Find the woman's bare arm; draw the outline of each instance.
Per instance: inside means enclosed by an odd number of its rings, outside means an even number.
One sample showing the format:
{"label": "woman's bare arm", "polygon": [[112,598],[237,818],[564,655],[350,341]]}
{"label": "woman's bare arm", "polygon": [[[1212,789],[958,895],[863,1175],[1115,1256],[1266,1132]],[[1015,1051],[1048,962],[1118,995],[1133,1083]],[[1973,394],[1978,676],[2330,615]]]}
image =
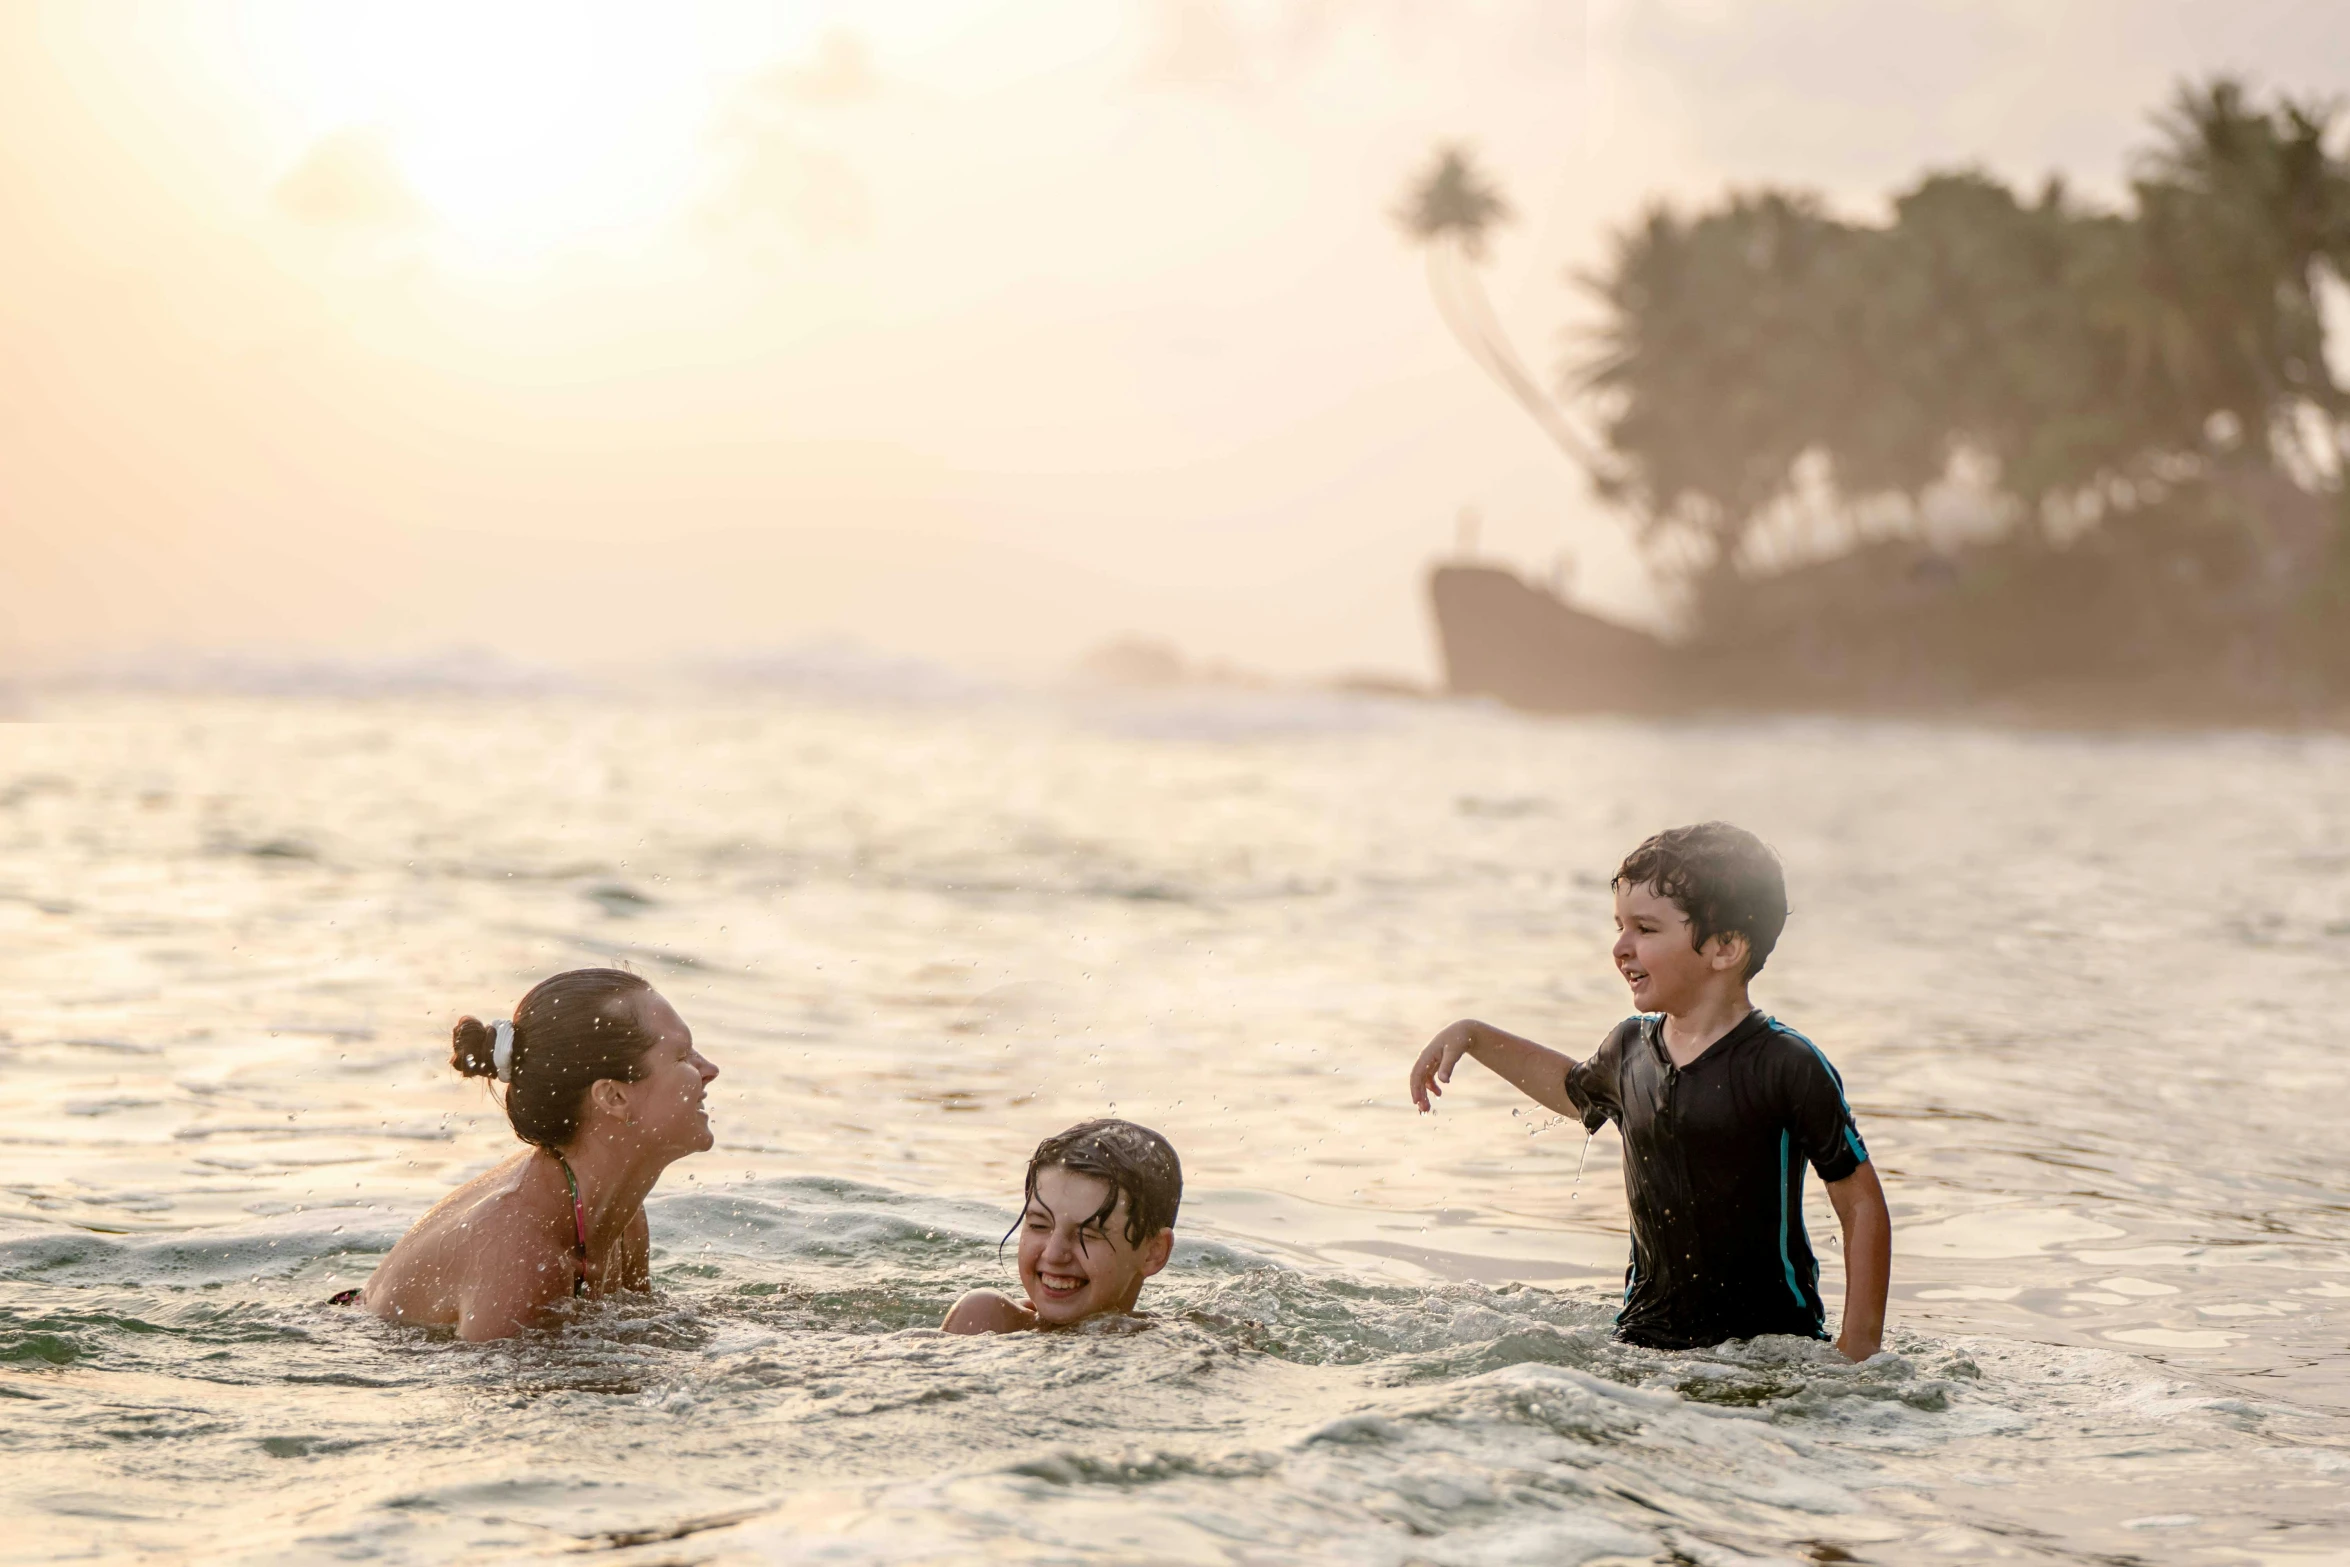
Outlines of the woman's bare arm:
{"label": "woman's bare arm", "polygon": [[649,1224],[641,1207],[630,1223],[619,1248],[620,1253],[616,1287],[634,1292],[649,1292],[651,1287],[649,1264]]}
{"label": "woman's bare arm", "polygon": [[574,1275],[569,1247],[557,1250],[547,1225],[536,1223],[527,1215],[478,1208],[456,1292],[459,1337],[471,1343],[512,1336],[538,1325],[549,1308],[571,1295]]}
{"label": "woman's bare arm", "polygon": [[516,1259],[481,1268],[459,1291],[458,1337],[472,1343],[511,1337],[536,1325],[547,1308],[562,1295],[550,1290],[543,1280],[531,1276],[540,1270],[526,1260]]}
{"label": "woman's bare arm", "polygon": [[1558,1113],[1573,1116],[1581,1113],[1565,1095],[1566,1074],[1577,1064],[1568,1056],[1532,1041],[1474,1020],[1462,1020],[1446,1027],[1425,1047],[1410,1072],[1411,1099],[1423,1113],[1432,1110],[1431,1098],[1440,1097],[1458,1061],[1464,1056],[1476,1059],[1538,1103]]}

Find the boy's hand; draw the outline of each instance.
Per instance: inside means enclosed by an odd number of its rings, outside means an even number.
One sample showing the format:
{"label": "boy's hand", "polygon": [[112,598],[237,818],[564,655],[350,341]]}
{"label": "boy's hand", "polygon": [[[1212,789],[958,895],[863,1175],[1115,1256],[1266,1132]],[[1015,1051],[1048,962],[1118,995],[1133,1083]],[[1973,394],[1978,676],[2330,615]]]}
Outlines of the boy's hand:
{"label": "boy's hand", "polygon": [[1473,1057],[1543,1106],[1562,1114],[1581,1114],[1565,1096],[1565,1077],[1576,1063],[1564,1055],[1495,1027],[1466,1018],[1445,1028],[1423,1049],[1412,1068],[1409,1080],[1410,1097],[1422,1113],[1428,1113],[1464,1055]]}
{"label": "boy's hand", "polygon": [[1848,1323],[1843,1328],[1835,1342],[1835,1348],[1849,1360],[1857,1363],[1868,1359],[1882,1350],[1881,1332],[1866,1331],[1861,1325]]}
{"label": "boy's hand", "polygon": [[1409,1079],[1410,1096],[1421,1113],[1432,1112],[1432,1099],[1441,1096],[1460,1058],[1474,1049],[1477,1024],[1468,1020],[1462,1020],[1446,1027],[1428,1043],[1413,1065]]}

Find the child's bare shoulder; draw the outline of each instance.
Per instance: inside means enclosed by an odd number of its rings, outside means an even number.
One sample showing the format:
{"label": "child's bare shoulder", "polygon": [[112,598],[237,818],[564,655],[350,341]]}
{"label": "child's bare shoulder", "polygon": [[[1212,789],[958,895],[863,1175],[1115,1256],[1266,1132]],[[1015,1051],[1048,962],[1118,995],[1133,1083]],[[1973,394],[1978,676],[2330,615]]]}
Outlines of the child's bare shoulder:
{"label": "child's bare shoulder", "polygon": [[949,1311],[941,1325],[943,1331],[952,1334],[975,1334],[1019,1331],[1035,1328],[1036,1320],[1033,1310],[993,1290],[973,1290],[961,1297]]}

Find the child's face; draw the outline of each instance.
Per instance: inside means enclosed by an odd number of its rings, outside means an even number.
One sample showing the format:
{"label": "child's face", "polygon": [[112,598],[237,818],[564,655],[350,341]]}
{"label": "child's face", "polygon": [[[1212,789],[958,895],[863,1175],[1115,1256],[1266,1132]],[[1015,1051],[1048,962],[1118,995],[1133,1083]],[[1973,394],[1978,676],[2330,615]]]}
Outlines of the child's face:
{"label": "child's face", "polygon": [[1614,962],[1630,987],[1635,1006],[1640,1012],[1679,1015],[1690,1011],[1708,988],[1719,983],[1717,976],[1730,969],[1743,970],[1745,959],[1744,938],[1718,935],[1709,938],[1702,950],[1692,945],[1690,919],[1678,905],[1649,885],[1633,886],[1618,884],[1613,893],[1617,936],[1613,951]]}
{"label": "child's face", "polygon": [[1019,1277],[1041,1325],[1065,1325],[1102,1312],[1131,1311],[1146,1278],[1163,1268],[1171,1247],[1171,1230],[1149,1237],[1138,1247],[1126,1238],[1127,1200],[1121,1193],[1113,1210],[1097,1224],[1092,1221],[1113,1189],[1107,1179],[1049,1165],[1037,1171],[1034,1194],[1023,1215],[1018,1252]]}

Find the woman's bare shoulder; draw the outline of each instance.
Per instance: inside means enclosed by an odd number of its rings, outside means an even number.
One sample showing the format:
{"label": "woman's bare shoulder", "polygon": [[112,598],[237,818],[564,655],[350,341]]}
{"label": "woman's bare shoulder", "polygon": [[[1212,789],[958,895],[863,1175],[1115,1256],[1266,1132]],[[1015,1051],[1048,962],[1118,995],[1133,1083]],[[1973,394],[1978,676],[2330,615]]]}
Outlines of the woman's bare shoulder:
{"label": "woman's bare shoulder", "polygon": [[510,1159],[460,1185],[418,1219],[370,1278],[360,1300],[386,1319],[420,1325],[451,1326],[460,1318],[463,1300],[478,1288],[482,1271],[507,1268],[534,1249],[529,1242],[548,1225],[523,1192],[527,1153]]}
{"label": "woman's bare shoulder", "polygon": [[511,1201],[523,1194],[532,1150],[523,1150],[461,1183],[440,1199],[419,1218],[408,1234],[413,1237],[434,1233],[445,1226],[494,1221],[525,1205]]}
{"label": "woman's bare shoulder", "polygon": [[1025,1303],[1015,1302],[994,1290],[974,1290],[965,1294],[950,1309],[941,1325],[943,1331],[953,1334],[978,1334],[1028,1330],[1036,1325],[1035,1313]]}

